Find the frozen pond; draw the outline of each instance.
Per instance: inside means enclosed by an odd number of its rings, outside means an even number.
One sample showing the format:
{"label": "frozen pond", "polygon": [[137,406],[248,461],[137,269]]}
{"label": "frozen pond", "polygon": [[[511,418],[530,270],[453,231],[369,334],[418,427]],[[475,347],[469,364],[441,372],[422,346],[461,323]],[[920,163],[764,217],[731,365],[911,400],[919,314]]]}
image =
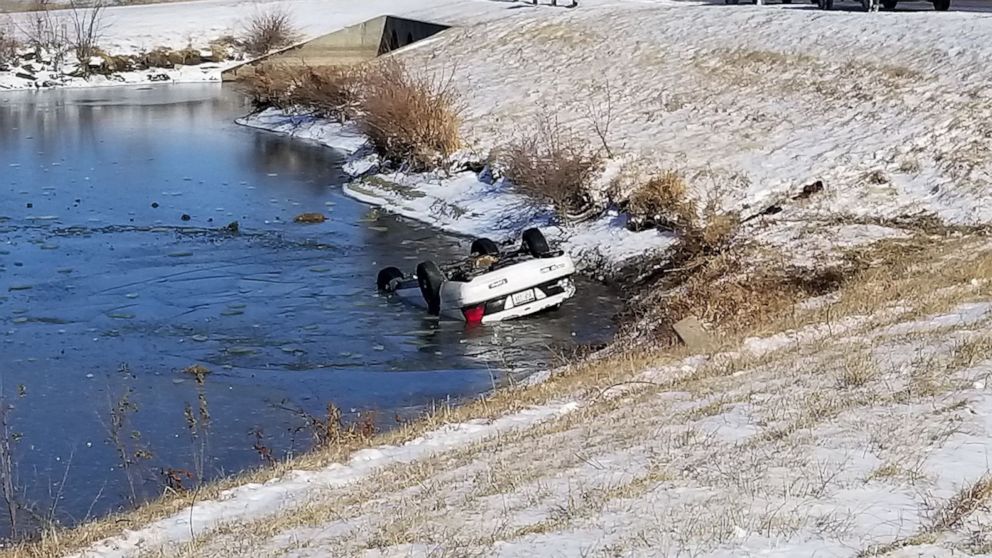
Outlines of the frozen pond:
{"label": "frozen pond", "polygon": [[[374,290],[375,273],[386,264],[411,268],[422,259],[465,254],[470,242],[379,212],[342,195],[340,161],[332,150],[236,126],[232,120],[248,110],[238,94],[213,85],[0,94],[0,377],[4,399],[15,406],[9,415],[20,482],[30,500],[45,508],[58,498],[57,516],[66,523],[126,506],[130,492],[112,436],[112,408],[129,399],[119,437],[131,452],[148,451],[130,469],[139,498],[162,493],[164,468],[198,470],[193,456],[205,448],[205,477],[259,465],[255,430],[278,457],[307,448],[309,439],[298,416],[280,407],[298,407],[319,415],[331,401],[351,420],[362,410],[375,410],[379,427],[387,427],[437,401],[463,400],[554,361],[555,353],[582,343],[606,342],[614,332],[610,318],[617,309],[616,293],[582,280],[579,296],[556,313],[528,320],[467,330],[463,324],[427,318],[421,310],[379,297]],[[196,363],[211,370],[202,388],[211,416],[205,445],[192,441],[183,407],[189,402],[196,415],[198,385],[183,369]],[[293,224],[293,216],[305,212],[324,212],[327,222],[313,225]],[[237,234],[224,228],[236,220]]]}

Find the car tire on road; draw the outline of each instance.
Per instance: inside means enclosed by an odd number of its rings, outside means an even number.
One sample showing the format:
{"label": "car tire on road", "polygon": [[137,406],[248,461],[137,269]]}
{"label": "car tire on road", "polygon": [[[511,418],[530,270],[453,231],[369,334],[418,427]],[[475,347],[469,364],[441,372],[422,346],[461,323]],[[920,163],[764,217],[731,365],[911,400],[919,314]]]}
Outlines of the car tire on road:
{"label": "car tire on road", "polygon": [[428,307],[428,313],[435,316],[440,315],[440,292],[441,286],[445,280],[445,276],[439,267],[433,261],[425,261],[418,265],[416,271],[419,286],[425,301]]}
{"label": "car tire on road", "polygon": [[523,245],[532,256],[536,258],[541,258],[550,256],[552,252],[546,239],[539,229],[534,228],[523,231]]}
{"label": "car tire on road", "polygon": [[403,278],[403,272],[395,267],[387,267],[380,271],[377,277],[377,287],[379,291],[389,292],[393,292],[395,288],[394,280],[401,279]]}
{"label": "car tire on road", "polygon": [[471,243],[470,254],[473,256],[498,256],[500,252],[498,245],[490,239],[486,238],[478,238]]}

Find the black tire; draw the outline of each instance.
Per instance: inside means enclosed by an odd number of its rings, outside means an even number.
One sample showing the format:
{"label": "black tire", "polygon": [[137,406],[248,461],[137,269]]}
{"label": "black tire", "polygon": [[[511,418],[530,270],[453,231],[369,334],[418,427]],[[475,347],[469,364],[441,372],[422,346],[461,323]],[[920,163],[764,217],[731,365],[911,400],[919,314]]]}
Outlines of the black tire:
{"label": "black tire", "polygon": [[882,0],[881,4],[884,10],[889,11],[894,11],[898,3],[898,0]]}
{"label": "black tire", "polygon": [[737,5],[739,2],[739,0],[724,0],[726,5]]}
{"label": "black tire", "polygon": [[782,4],[791,4],[792,2],[792,0],[782,0]]}
{"label": "black tire", "polygon": [[440,315],[440,292],[441,286],[445,279],[444,274],[434,262],[430,261],[426,261],[419,264],[416,271],[419,286],[423,296],[428,306],[428,313],[435,316]]}
{"label": "black tire", "polygon": [[833,0],[818,0],[818,6],[820,9],[827,10],[832,10],[833,6]]}
{"label": "black tire", "polygon": [[485,256],[489,255],[494,256],[498,256],[500,252],[498,245],[490,239],[486,238],[478,238],[472,242],[470,252],[472,256]]}
{"label": "black tire", "polygon": [[933,0],[933,3],[935,11],[948,11],[950,6],[950,0]]}
{"label": "black tire", "polygon": [[379,291],[391,292],[395,290],[392,284],[394,280],[403,278],[404,275],[402,271],[395,267],[388,267],[381,270],[378,275],[376,284]]}
{"label": "black tire", "polygon": [[523,231],[523,245],[532,256],[538,258],[547,257],[551,255],[551,250],[546,239],[539,229],[534,228]]}

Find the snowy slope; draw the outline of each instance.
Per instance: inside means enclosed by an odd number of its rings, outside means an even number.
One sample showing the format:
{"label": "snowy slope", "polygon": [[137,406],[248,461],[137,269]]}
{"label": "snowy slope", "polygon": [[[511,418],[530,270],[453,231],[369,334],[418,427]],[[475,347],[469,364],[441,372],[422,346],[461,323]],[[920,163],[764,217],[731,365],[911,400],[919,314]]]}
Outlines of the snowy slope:
{"label": "snowy slope", "polygon": [[[964,549],[992,549],[988,507],[977,506],[945,528],[930,529],[961,494],[989,479],[989,437],[992,433],[992,364],[988,351],[973,353],[976,347],[989,347],[990,302],[981,300],[916,320],[855,315],[826,327],[819,325],[747,342],[741,352],[689,358],[653,368],[637,378],[641,385],[626,385],[562,406],[534,409],[498,420],[492,427],[458,426],[432,435],[408,448],[382,448],[353,458],[350,464],[237,490],[226,501],[197,504],[192,513],[201,534],[190,547],[187,512],[106,543],[81,556],[125,556],[140,551],[157,556],[426,556],[449,555],[512,556],[844,556],[890,545],[891,556],[956,556]],[[930,375],[940,385],[920,390],[921,376]],[[237,522],[209,531],[241,508]],[[530,427],[506,431],[511,423]],[[303,496],[300,478],[309,483]]]}
{"label": "snowy slope", "polygon": [[[415,66],[452,76],[466,103],[466,155],[483,158],[534,126],[540,113],[552,113],[595,147],[600,144],[590,114],[611,114],[606,140],[616,156],[599,187],[618,189],[623,196],[657,172],[670,168],[684,173],[700,206],[711,203],[749,217],[774,204],[784,212],[749,223],[744,233],[790,253],[797,264],[810,260],[805,246],[847,246],[901,233],[883,226],[893,218],[931,215],[952,224],[983,225],[992,222],[992,202],[987,194],[992,178],[992,154],[988,147],[992,131],[992,67],[982,61],[992,55],[992,15],[970,14],[821,12],[809,6],[721,8],[663,2],[587,2],[579,10],[532,9],[516,2],[506,17],[464,27],[398,54]],[[532,210],[522,212],[510,189],[465,175],[450,178],[386,175],[348,190],[355,196],[462,234],[506,238],[526,224],[546,223]],[[634,234],[622,229],[623,217],[610,214],[591,224],[546,233],[560,236],[586,263],[615,263],[669,246],[673,238],[653,232]],[[800,202],[791,199],[808,183],[823,181],[824,191]],[[319,123],[308,122],[302,138],[321,128]],[[451,20],[476,21],[476,15],[457,14]],[[333,131],[324,131],[321,141],[333,144]],[[440,5],[428,14],[444,14],[452,7]]]}

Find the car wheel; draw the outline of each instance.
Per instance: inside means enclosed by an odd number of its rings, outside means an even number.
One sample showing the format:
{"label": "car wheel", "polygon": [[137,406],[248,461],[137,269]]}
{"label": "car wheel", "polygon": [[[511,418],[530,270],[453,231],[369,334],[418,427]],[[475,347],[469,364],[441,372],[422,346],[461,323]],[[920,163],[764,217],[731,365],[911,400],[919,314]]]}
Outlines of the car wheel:
{"label": "car wheel", "polygon": [[882,0],[882,7],[887,11],[891,11],[895,10],[898,2],[898,0]]}
{"label": "car wheel", "polygon": [[500,253],[498,245],[490,239],[486,238],[478,238],[472,242],[470,252],[472,256],[498,256]]}
{"label": "car wheel", "polygon": [[785,4],[791,4],[792,2],[792,0],[782,0],[782,3]]}
{"label": "car wheel", "polygon": [[937,11],[947,11],[950,6],[950,0],[933,0],[934,9]]}
{"label": "car wheel", "polygon": [[443,273],[437,265],[431,261],[426,261],[419,264],[416,271],[419,286],[428,308],[428,313],[435,316],[440,315],[440,290],[445,278]]}
{"label": "car wheel", "polygon": [[833,7],[833,0],[818,0],[818,7],[821,9],[827,10],[831,10]]}
{"label": "car wheel", "polygon": [[523,235],[523,245],[533,257],[540,258],[551,255],[551,250],[543,234],[539,229],[535,228],[524,230]]}
{"label": "car wheel", "polygon": [[397,279],[402,279],[404,275],[402,271],[395,267],[388,267],[381,270],[378,275],[376,284],[379,291],[392,292],[396,289],[395,288],[393,281]]}

